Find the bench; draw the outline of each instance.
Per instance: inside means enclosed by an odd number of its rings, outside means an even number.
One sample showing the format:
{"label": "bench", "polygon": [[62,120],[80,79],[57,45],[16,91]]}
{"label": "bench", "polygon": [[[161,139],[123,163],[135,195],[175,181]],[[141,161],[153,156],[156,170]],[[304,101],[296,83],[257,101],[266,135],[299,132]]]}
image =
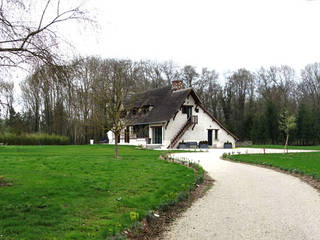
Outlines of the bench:
{"label": "bench", "polygon": [[185,144],[187,145],[187,149],[188,148],[196,149],[197,147],[197,142],[187,142]]}

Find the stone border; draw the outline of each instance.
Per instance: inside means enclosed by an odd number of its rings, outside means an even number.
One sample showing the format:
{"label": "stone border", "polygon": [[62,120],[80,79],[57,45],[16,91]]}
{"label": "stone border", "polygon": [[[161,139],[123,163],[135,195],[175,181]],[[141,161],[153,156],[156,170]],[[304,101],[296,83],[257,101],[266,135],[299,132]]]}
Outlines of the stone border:
{"label": "stone border", "polygon": [[[203,182],[196,185],[194,189],[190,191],[188,196],[185,200],[179,201],[176,205],[172,206],[166,211],[158,211],[152,212],[153,216],[151,218],[147,216],[146,218],[142,219],[138,227],[129,231],[123,231],[128,239],[150,240],[153,239],[160,240],[164,240],[163,236],[164,232],[168,230],[171,223],[179,217],[197,200],[203,197],[207,192],[214,184],[214,180],[204,170]],[[171,158],[167,158],[167,153],[165,157],[161,155],[160,159],[164,160],[177,163],[182,164],[187,167],[191,168],[195,171],[197,170],[189,165],[185,162]]]}

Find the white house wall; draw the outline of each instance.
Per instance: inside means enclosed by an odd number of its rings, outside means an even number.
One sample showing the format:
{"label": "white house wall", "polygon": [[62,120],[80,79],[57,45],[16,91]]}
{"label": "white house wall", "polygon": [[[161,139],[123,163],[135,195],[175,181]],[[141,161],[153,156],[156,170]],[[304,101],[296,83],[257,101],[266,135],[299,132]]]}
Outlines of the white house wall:
{"label": "white house wall", "polygon": [[[180,108],[173,121],[173,118],[171,118],[168,125],[166,129],[164,129],[164,133],[163,144],[167,147],[168,147],[171,141],[176,135],[180,129],[184,126],[187,121],[187,114],[183,114]],[[193,105],[192,110],[192,114],[195,115],[196,115],[194,108],[195,102],[193,98],[193,97],[190,96],[185,100],[184,105]]]}
{"label": "white house wall", "polygon": [[223,148],[225,142],[231,142],[234,148],[235,144],[235,139],[230,135],[214,121],[213,121],[211,117],[200,108],[199,110],[198,117],[198,125],[197,123],[192,131],[192,127],[189,128],[187,132],[183,135],[180,141],[184,140],[185,142],[190,141],[198,142],[201,141],[207,141],[208,139],[208,129],[213,129],[218,129],[218,138],[219,139],[215,140],[215,134],[214,130],[213,130],[212,141],[212,146],[218,148]]}
{"label": "white house wall", "polygon": [[[235,145],[235,139],[230,135],[214,121],[213,122],[212,118],[199,107],[198,106],[199,112],[195,112],[195,102],[191,94],[184,103],[184,105],[193,105],[192,110],[192,115],[198,115],[198,125],[197,123],[192,131],[192,126],[188,129],[180,139],[179,142],[183,141],[186,142],[195,142],[199,143],[199,141],[208,141],[208,129],[218,129],[218,140],[215,140],[215,133],[213,130],[212,142],[212,146],[218,148],[223,148],[224,142],[231,142],[234,147]],[[166,147],[170,144],[171,140],[175,137],[177,133],[184,125],[187,121],[187,114],[183,114],[180,108],[174,120],[171,118],[166,130],[164,132],[164,143]]]}
{"label": "white house wall", "polygon": [[[120,140],[119,144],[124,145],[133,145],[138,146],[140,145],[145,146],[147,143],[145,138],[130,138],[129,143],[126,143],[125,140],[124,131],[122,131],[120,135]],[[107,136],[108,134],[109,143],[111,144],[115,144],[115,134],[113,132],[109,131],[108,130]]]}

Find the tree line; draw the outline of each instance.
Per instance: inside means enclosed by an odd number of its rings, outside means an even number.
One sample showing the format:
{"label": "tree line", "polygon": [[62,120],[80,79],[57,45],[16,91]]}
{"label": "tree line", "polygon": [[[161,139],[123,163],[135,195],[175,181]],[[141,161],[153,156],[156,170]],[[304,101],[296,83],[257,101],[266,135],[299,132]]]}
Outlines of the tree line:
{"label": "tree line", "polygon": [[[89,139],[103,139],[112,122],[111,117],[106,106],[115,101],[113,93],[114,89],[127,89],[129,95],[139,92],[168,85],[174,80],[183,80],[185,87],[193,87],[200,98],[205,108],[241,140],[251,140],[255,143],[264,144],[283,144],[286,139],[285,133],[281,127],[281,116],[285,112],[295,117],[295,128],[291,133],[289,140],[290,144],[306,145],[320,144],[320,63],[309,64],[298,74],[289,66],[274,66],[267,68],[262,68],[254,72],[244,69],[240,69],[221,76],[214,70],[203,68],[199,71],[194,67],[189,65],[181,67],[172,62],[138,61],[111,59],[103,59],[94,57],[76,59],[68,64],[58,66],[51,64],[35,68],[32,74],[20,83],[21,95],[19,99],[13,99],[14,84],[9,81],[0,80],[1,106],[1,116],[0,129],[1,133],[12,132],[16,134],[31,133],[44,133],[68,136],[73,144],[79,144],[88,143]],[[19,111],[13,107],[17,101],[22,107]],[[121,86],[116,85],[121,77]]]}

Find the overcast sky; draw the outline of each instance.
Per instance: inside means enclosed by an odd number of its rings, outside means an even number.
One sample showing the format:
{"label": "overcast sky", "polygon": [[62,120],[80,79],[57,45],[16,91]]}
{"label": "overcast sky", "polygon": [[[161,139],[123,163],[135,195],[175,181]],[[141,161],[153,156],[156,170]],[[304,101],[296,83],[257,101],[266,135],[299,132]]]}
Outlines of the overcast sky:
{"label": "overcast sky", "polygon": [[[94,31],[80,27],[71,30],[67,29],[66,33],[81,55],[98,55],[104,57],[129,58],[134,60],[147,59],[163,61],[172,60],[180,65],[190,64],[199,67],[206,67],[222,72],[229,70],[235,70],[242,67],[255,70],[262,66],[287,64],[297,69],[303,68],[306,64],[320,61],[320,1],[294,0],[160,0],[87,0],[84,5],[97,19],[99,28]],[[81,30],[81,38],[76,32]]]}

